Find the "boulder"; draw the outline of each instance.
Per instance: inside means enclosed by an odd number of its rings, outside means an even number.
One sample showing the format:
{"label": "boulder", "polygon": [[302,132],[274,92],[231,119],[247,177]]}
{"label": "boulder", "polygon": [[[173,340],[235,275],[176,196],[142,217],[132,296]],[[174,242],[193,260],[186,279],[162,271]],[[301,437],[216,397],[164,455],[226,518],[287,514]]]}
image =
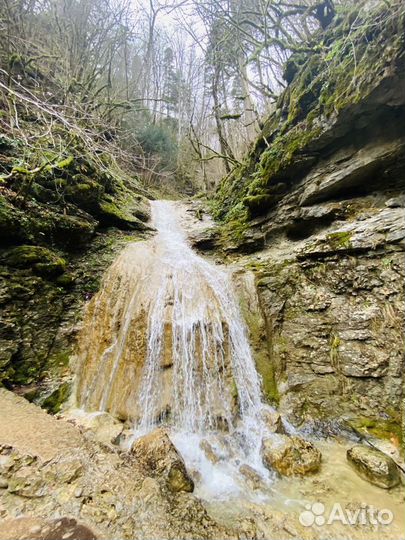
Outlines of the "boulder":
{"label": "boulder", "polygon": [[288,476],[297,475],[303,475],[318,472],[321,462],[321,453],[312,443],[296,436],[290,437],[286,435],[275,434],[271,437],[264,440],[262,446],[262,456],[264,464],[271,470],[275,470],[282,475]]}
{"label": "boulder", "polygon": [[385,489],[389,489],[396,486],[400,483],[400,477],[398,469],[393,459],[377,449],[361,445],[356,445],[347,451],[347,458],[349,462],[354,468],[357,473],[364,479],[375,485]]}
{"label": "boulder", "polygon": [[164,429],[160,428],[155,430],[149,434],[139,438],[134,443],[131,449],[131,453],[135,456],[140,464],[150,476],[159,476],[165,478],[169,489],[173,492],[181,492],[179,491],[192,492],[194,489],[194,484],[187,471],[184,461],[171,441],[167,433]]}

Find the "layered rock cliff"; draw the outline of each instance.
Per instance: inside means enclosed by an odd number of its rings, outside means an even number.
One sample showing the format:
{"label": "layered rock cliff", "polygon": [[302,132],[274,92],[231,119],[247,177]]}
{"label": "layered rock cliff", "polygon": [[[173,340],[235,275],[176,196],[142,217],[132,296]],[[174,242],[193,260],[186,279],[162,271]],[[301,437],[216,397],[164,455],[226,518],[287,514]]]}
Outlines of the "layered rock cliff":
{"label": "layered rock cliff", "polygon": [[209,241],[200,238],[196,243],[201,247],[220,246],[228,258],[236,258],[243,266],[253,270],[262,311],[267,322],[266,339],[269,344],[271,369],[276,383],[272,398],[296,422],[347,421],[376,435],[399,441],[403,411],[404,355],[403,320],[404,315],[405,165],[405,16],[400,2],[386,3],[370,2],[363,7],[339,14],[316,48],[293,55],[286,66],[285,77],[289,83],[242,167],[236,169],[220,184],[214,204],[214,212],[221,221],[220,234],[211,232]]}

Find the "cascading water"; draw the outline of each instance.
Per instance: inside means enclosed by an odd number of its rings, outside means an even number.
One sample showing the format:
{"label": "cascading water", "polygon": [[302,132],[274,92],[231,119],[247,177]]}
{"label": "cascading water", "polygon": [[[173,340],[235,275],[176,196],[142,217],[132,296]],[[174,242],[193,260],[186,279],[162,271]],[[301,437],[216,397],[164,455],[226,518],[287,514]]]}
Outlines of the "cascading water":
{"label": "cascading water", "polygon": [[[106,276],[103,289],[92,302],[81,341],[77,396],[79,405],[86,410],[105,410],[134,422],[134,438],[163,423],[169,425],[171,437],[190,467],[201,470],[208,493],[220,496],[238,488],[238,470],[242,464],[249,464],[269,479],[269,472],[261,465],[260,450],[265,428],[262,419],[261,386],[249,345],[246,328],[227,271],[200,257],[191,248],[179,224],[174,203],[158,201],[152,203],[153,222],[158,232],[152,242],[130,245],[121,255]],[[202,441],[209,444],[216,454],[223,457],[220,464],[208,461]]]}

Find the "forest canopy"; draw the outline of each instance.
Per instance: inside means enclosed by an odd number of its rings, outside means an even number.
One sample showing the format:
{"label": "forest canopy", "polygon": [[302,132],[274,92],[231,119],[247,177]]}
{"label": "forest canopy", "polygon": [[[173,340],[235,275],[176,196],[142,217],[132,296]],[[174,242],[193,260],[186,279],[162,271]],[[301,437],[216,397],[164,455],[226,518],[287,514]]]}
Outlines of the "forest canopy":
{"label": "forest canopy", "polygon": [[[261,128],[262,119],[269,112],[299,65],[301,56],[326,45],[322,41],[322,32],[334,18],[355,4],[350,0],[151,0],[3,0],[0,9],[0,86],[4,111],[0,119],[3,133],[18,131],[20,117],[19,106],[34,107],[38,124],[44,115],[67,127],[74,125],[81,137],[95,140],[129,168],[137,171],[147,185],[163,185],[176,181],[185,190],[210,189],[238,163]],[[293,53],[295,62],[287,62]]]}

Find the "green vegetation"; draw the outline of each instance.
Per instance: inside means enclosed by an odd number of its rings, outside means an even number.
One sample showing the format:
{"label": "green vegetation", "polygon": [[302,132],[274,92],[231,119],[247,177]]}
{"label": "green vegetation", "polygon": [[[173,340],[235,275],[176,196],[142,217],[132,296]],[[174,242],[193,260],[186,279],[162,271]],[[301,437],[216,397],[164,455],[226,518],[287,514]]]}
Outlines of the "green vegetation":
{"label": "green vegetation", "polygon": [[391,440],[398,445],[402,445],[403,439],[403,434],[401,424],[401,412],[396,410],[389,410],[387,413],[387,418],[372,418],[363,416],[359,416],[349,422],[351,426],[362,433],[371,435],[378,438]]}
{"label": "green vegetation", "polygon": [[330,247],[335,250],[344,249],[350,249],[352,246],[351,241],[352,233],[349,231],[343,231],[339,232],[333,233],[327,235],[326,240]]}
{"label": "green vegetation", "polygon": [[70,394],[71,386],[69,383],[66,382],[61,385],[46,398],[42,403],[42,407],[52,414],[57,414],[61,409],[63,404],[68,398]]}

